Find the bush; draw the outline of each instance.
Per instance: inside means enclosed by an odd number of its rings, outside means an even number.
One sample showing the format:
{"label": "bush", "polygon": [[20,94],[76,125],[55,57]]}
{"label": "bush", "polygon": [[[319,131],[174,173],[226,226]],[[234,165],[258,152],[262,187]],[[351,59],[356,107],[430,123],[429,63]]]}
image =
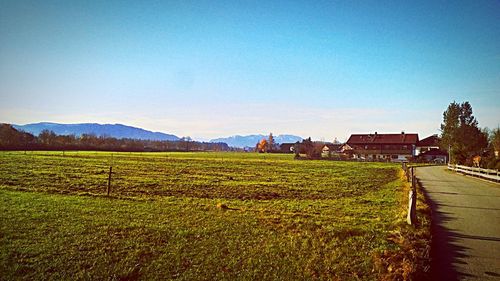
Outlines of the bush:
{"label": "bush", "polygon": [[486,168],[491,169],[495,169],[500,170],[500,159],[492,158],[487,160]]}

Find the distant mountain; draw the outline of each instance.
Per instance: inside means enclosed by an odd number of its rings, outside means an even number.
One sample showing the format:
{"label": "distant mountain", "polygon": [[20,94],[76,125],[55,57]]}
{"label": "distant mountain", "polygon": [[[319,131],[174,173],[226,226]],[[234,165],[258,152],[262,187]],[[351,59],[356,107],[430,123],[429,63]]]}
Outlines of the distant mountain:
{"label": "distant mountain", "polygon": [[[258,142],[264,138],[268,139],[268,135],[249,135],[245,136],[235,135],[230,137],[214,139],[210,140],[210,142],[223,142],[227,144],[232,147],[237,147],[241,148],[246,147],[254,147]],[[292,135],[279,135],[274,137],[276,143],[294,143],[303,139],[303,138],[298,136]]]}
{"label": "distant mountain", "polygon": [[169,134],[158,132],[154,132],[135,127],[128,126],[120,124],[102,124],[92,123],[70,124],[64,124],[44,122],[40,123],[36,123],[23,125],[13,125],[16,129],[28,132],[34,135],[37,135],[44,130],[50,130],[59,135],[69,135],[73,134],[80,137],[83,134],[94,134],[98,137],[103,135],[120,139],[125,138],[147,140],[167,140],[172,141],[179,140],[179,137]]}

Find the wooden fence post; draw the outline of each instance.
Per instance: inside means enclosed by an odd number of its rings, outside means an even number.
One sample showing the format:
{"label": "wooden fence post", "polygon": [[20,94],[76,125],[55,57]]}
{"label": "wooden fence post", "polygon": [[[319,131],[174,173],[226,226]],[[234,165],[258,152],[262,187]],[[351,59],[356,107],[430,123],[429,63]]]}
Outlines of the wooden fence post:
{"label": "wooden fence post", "polygon": [[411,225],[417,224],[416,223],[417,219],[416,214],[416,202],[417,198],[416,187],[416,178],[414,172],[414,167],[411,167],[411,189],[409,193],[409,207],[407,219],[407,223]]}
{"label": "wooden fence post", "polygon": [[111,184],[112,170],[112,166],[110,166],[108,178],[107,192],[107,196],[111,195],[110,194]]}
{"label": "wooden fence post", "polygon": [[411,176],[410,172],[411,172],[407,165],[405,165],[405,173],[406,171],[407,182],[410,182]]}

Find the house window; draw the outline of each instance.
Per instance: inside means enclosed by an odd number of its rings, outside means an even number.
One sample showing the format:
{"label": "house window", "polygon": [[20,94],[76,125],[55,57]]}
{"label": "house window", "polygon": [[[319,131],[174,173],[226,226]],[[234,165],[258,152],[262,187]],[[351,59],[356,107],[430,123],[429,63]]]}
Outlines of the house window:
{"label": "house window", "polygon": [[393,159],[397,159],[398,157],[398,155],[391,155],[392,160]]}

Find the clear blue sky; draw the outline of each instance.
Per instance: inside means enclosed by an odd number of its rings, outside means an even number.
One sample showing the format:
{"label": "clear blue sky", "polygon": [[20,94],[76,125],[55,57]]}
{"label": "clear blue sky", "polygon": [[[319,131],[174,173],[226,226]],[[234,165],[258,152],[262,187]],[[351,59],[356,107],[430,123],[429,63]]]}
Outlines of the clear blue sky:
{"label": "clear blue sky", "polygon": [[451,101],[470,101],[481,126],[496,127],[500,124],[500,1],[261,1],[40,1],[2,1],[0,5],[0,122],[23,124],[44,121],[67,123],[95,122],[102,123],[120,123],[202,139],[238,134],[265,133],[287,133],[327,140],[337,137],[344,141],[351,133],[372,132],[418,132],[422,137],[438,132],[443,112]]}

